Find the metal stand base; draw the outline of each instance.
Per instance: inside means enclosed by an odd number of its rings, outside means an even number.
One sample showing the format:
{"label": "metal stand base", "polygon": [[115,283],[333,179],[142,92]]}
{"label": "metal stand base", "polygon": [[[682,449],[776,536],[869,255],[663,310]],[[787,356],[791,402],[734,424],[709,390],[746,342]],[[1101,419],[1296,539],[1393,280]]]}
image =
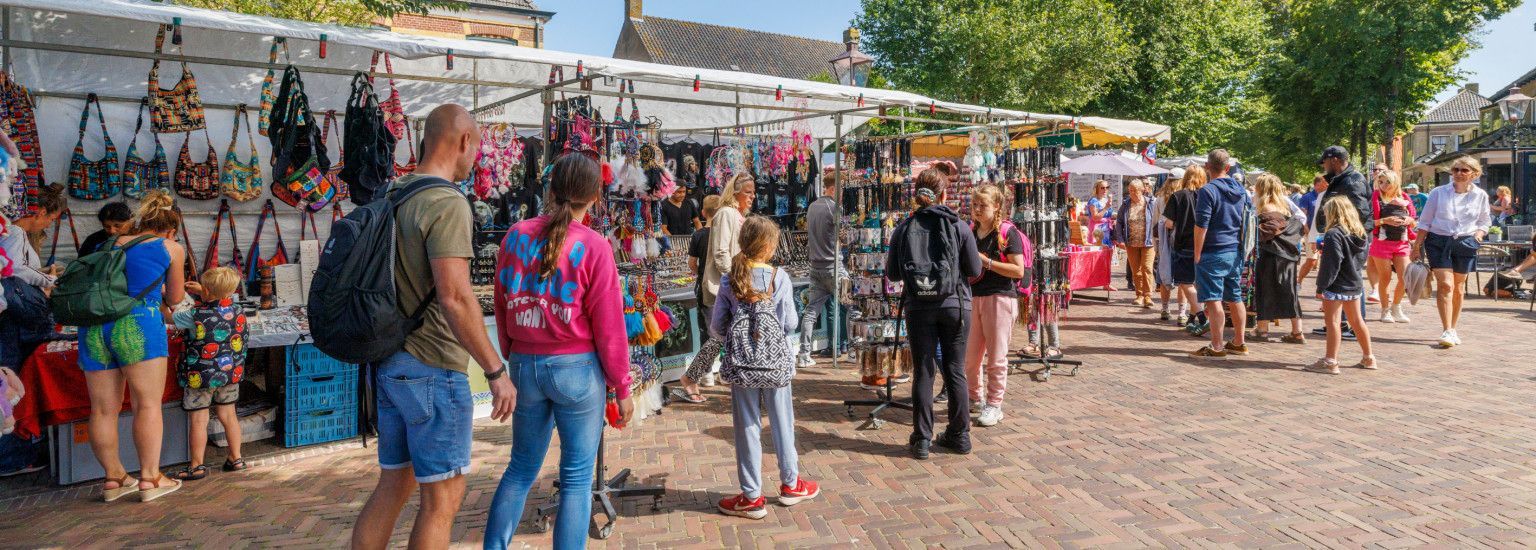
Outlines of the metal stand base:
{"label": "metal stand base", "polygon": [[[1009,362],[1011,374],[1027,374],[1034,380],[1038,382],[1045,382],[1049,380],[1057,365],[1071,366],[1071,370],[1062,374],[1066,376],[1076,376],[1079,369],[1083,364],[1081,361],[1065,359],[1064,356],[1050,357],[1043,356],[1039,357],[1029,357],[1020,352],[1020,358]],[[1031,369],[1026,367],[1039,364],[1038,368]]]}
{"label": "metal stand base", "polygon": [[883,392],[878,392],[881,398],[873,400],[845,400],[844,404],[849,418],[856,418],[852,408],[857,407],[871,406],[875,408],[868,413],[867,420],[857,428],[863,430],[880,429],[885,422],[877,416],[888,408],[893,408],[908,411],[913,411],[913,405],[910,400],[898,400],[893,397],[894,383],[894,377],[887,376],[887,382]]}
{"label": "metal stand base", "polygon": [[[599,505],[607,520],[603,525],[596,525],[595,539],[608,539],[611,535],[618,516],[614,503],[614,499],[647,496],[652,497],[652,509],[659,512],[661,501],[666,491],[665,486],[627,486],[628,479],[633,472],[626,467],[606,481],[602,478],[606,473],[604,436],[599,445],[592,494],[594,501]],[[555,481],[556,496],[554,501],[538,507],[534,518],[533,529],[540,533],[547,532],[551,527],[553,517],[559,507],[558,496],[560,481]]]}

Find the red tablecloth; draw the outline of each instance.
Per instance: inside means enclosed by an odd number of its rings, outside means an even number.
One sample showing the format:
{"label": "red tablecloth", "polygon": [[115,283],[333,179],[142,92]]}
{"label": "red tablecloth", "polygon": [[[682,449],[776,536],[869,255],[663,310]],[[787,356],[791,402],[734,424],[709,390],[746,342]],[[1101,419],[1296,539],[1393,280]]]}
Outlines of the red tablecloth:
{"label": "red tablecloth", "polygon": [[1077,290],[1103,287],[1111,284],[1111,267],[1114,249],[1105,247],[1095,250],[1083,250],[1066,252],[1067,259],[1068,278],[1071,290]]}
{"label": "red tablecloth", "polygon": [[[40,346],[26,361],[18,373],[27,392],[14,409],[16,420],[15,434],[23,439],[38,436],[44,427],[68,423],[86,419],[90,412],[90,403],[83,372],[78,364],[78,350],[74,341],[55,341]],[[176,381],[174,366],[181,355],[182,345],[180,338],[171,338],[169,345],[170,359],[167,364],[166,386],[162,402],[166,403],[181,399],[182,391]],[[127,392],[125,388],[124,412],[130,408]]]}

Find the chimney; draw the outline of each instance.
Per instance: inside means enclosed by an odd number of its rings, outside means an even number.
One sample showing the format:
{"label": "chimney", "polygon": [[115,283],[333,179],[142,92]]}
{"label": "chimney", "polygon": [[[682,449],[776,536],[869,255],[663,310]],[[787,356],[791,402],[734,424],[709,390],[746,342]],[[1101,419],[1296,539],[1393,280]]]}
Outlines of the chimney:
{"label": "chimney", "polygon": [[1480,95],[1480,88],[1479,84],[1474,82],[1470,82],[1465,85],[1463,89],[1472,93]]}
{"label": "chimney", "polygon": [[626,16],[631,19],[643,19],[643,9],[642,0],[625,0]]}

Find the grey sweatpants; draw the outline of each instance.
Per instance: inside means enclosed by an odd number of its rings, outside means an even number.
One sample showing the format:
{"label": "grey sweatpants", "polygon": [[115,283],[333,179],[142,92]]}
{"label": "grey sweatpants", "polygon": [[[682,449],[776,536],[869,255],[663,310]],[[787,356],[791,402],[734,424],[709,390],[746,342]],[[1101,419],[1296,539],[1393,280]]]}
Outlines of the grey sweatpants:
{"label": "grey sweatpants", "polygon": [[762,445],[761,438],[764,404],[770,417],[771,428],[778,460],[781,484],[793,486],[798,482],[798,454],[795,444],[793,407],[791,386],[767,389],[744,388],[732,385],[732,404],[736,455],[741,490],[750,500],[762,495]]}
{"label": "grey sweatpants", "polygon": [[800,332],[801,354],[809,354],[811,350],[814,330],[817,318],[833,295],[836,282],[836,275],[832,269],[814,270],[810,273],[811,279],[811,284],[808,289],[808,298],[799,326]]}

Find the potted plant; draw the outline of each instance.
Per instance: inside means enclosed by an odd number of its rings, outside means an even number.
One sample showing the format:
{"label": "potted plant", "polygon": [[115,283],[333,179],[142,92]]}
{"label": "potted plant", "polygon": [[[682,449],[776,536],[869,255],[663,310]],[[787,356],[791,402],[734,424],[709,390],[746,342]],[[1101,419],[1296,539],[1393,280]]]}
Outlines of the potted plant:
{"label": "potted plant", "polygon": [[1488,242],[1503,242],[1503,229],[1497,226],[1489,227],[1488,234]]}

